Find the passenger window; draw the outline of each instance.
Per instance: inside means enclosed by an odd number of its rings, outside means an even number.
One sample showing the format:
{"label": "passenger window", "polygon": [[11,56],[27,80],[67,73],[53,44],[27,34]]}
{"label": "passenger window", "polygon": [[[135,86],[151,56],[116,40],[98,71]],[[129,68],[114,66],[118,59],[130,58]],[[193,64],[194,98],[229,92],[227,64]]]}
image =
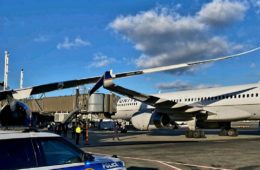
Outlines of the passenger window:
{"label": "passenger window", "polygon": [[256,93],[256,97],[258,97],[258,93]]}
{"label": "passenger window", "polygon": [[55,138],[51,139],[49,137],[47,141],[47,139],[42,139],[41,138],[40,143],[42,150],[43,154],[45,158],[46,166],[57,165],[64,164],[77,163],[82,162],[81,158],[83,153],[79,150],[72,146],[68,143],[59,139]]}
{"label": "passenger window", "polygon": [[0,158],[0,169],[14,169],[29,168],[36,167],[36,160],[34,156],[34,153],[31,141],[30,139],[13,139],[11,140],[1,140],[0,143],[0,153],[1,151]]}

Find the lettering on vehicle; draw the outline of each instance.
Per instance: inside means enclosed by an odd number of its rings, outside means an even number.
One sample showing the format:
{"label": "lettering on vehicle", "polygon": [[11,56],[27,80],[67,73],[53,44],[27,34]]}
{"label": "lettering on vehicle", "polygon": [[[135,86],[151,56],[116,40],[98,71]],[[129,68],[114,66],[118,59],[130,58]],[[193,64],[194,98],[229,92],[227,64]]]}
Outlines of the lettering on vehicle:
{"label": "lettering on vehicle", "polygon": [[119,165],[115,162],[111,162],[113,163],[104,163],[103,166],[104,169],[109,169],[119,167]]}

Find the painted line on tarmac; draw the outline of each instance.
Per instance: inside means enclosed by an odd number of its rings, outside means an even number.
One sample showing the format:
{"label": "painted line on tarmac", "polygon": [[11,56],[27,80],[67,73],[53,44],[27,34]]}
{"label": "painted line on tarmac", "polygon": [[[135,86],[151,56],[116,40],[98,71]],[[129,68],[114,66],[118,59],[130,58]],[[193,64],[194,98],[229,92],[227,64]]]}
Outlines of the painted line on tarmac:
{"label": "painted line on tarmac", "polygon": [[139,158],[127,157],[123,157],[121,158],[131,159],[140,160],[147,161],[156,162],[167,166],[175,169],[180,170],[180,169],[169,164],[174,164],[179,165],[192,167],[201,168],[207,169],[218,170],[229,170],[231,169],[220,168],[207,166],[192,164],[183,163],[175,162],[162,161],[158,160],[148,159]]}
{"label": "painted line on tarmac", "polygon": [[[142,161],[155,162],[159,163],[168,167],[172,168],[176,170],[182,170],[174,166],[173,166],[169,164],[174,164],[178,165],[187,166],[201,168],[207,169],[218,170],[232,170],[230,169],[222,168],[207,166],[192,164],[191,164],[176,162],[163,161],[150,159],[141,158],[131,157],[119,156],[119,157],[127,159],[142,160]],[[95,154],[104,155],[110,156],[112,155],[97,153],[93,153]]]}
{"label": "painted line on tarmac", "polygon": [[[172,170],[182,170],[174,166],[168,164],[162,161],[149,159],[140,158],[136,158],[130,157],[119,156],[120,158],[131,159],[145,161],[152,162],[156,162],[169,168],[172,168]],[[88,152],[91,153],[101,155],[112,156],[108,154],[94,153],[96,152]]]}
{"label": "painted line on tarmac", "polygon": [[169,167],[173,169],[174,170],[182,170],[165,162],[157,160],[149,159],[140,158],[126,157],[122,156],[121,158],[130,159],[139,160],[151,162],[156,162],[167,167]]}
{"label": "painted line on tarmac", "polygon": [[199,165],[193,164],[182,163],[176,162],[170,162],[166,161],[168,162],[164,162],[170,164],[174,164],[186,166],[194,167],[207,169],[218,170],[230,170],[232,169],[220,168],[208,166]]}

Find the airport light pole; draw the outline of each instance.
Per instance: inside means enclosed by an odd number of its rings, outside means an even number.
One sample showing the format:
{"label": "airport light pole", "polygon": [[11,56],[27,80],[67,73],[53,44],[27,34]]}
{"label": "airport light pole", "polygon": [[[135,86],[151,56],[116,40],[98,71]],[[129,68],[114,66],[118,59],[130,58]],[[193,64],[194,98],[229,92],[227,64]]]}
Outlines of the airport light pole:
{"label": "airport light pole", "polygon": [[24,88],[23,87],[24,75],[24,71],[25,70],[21,69],[20,80],[20,89]]}
{"label": "airport light pole", "polygon": [[3,90],[7,90],[8,86],[8,74],[9,60],[9,52],[7,51],[5,51],[5,58],[4,73],[4,83]]}

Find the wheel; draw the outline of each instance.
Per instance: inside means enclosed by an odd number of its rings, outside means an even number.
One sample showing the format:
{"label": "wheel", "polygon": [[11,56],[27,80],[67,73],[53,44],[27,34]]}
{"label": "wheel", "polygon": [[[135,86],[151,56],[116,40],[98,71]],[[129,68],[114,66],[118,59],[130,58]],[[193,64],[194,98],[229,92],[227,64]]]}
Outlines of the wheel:
{"label": "wheel", "polygon": [[232,128],[228,130],[227,133],[228,136],[232,136],[233,137],[238,135],[237,130],[233,128]]}
{"label": "wheel", "polygon": [[185,132],[187,133],[185,134],[186,138],[192,138],[193,136],[193,131],[189,130]]}
{"label": "wheel", "polygon": [[205,133],[202,129],[200,132],[200,137],[202,138],[206,138]]}
{"label": "wheel", "polygon": [[194,132],[193,130],[193,137],[196,138],[201,138],[201,134],[199,130],[195,130]]}

